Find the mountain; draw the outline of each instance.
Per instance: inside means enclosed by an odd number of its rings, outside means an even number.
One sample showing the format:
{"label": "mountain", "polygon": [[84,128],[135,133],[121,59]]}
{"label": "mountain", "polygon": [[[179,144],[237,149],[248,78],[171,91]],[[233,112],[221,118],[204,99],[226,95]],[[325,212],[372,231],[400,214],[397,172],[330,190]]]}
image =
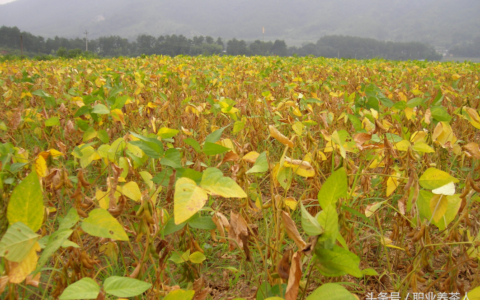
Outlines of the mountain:
{"label": "mountain", "polygon": [[265,27],[265,39],[284,39],[289,44],[300,44],[304,42],[316,42],[320,36],[336,34],[349,35],[396,41],[419,41],[439,46],[447,46],[470,40],[480,33],[480,1],[476,0],[283,0],[176,0],[172,1],[162,0],[18,0],[0,6],[0,25],[16,26],[23,30],[47,37],[59,36],[66,37],[80,37],[85,30],[89,30],[89,37],[116,35],[133,39],[140,34],[148,34],[156,36],[170,34],[182,34],[188,37],[204,35],[251,40],[262,39],[262,27]]}

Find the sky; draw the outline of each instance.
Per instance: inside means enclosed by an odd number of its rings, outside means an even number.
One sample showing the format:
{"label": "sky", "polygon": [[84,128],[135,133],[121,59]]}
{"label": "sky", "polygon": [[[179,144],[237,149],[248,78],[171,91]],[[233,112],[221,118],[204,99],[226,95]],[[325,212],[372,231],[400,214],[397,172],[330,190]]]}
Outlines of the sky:
{"label": "sky", "polygon": [[16,1],[14,0],[0,0],[0,5],[3,4],[10,2]]}

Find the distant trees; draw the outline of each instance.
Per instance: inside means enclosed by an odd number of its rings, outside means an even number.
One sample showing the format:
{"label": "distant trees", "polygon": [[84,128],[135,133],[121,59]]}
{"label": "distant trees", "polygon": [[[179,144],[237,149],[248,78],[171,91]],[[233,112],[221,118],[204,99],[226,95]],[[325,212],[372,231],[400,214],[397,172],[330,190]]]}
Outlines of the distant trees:
{"label": "distant trees", "polygon": [[354,58],[359,59],[382,58],[392,60],[414,60],[418,59],[439,60],[442,58],[442,54],[437,53],[433,47],[419,42],[401,42],[381,41],[369,38],[364,38],[348,36],[324,36],[318,40],[316,44],[309,43],[299,48],[290,49],[291,53],[295,53],[300,56],[312,55],[332,58],[336,57],[341,58]]}
{"label": "distant trees", "polygon": [[[223,55],[226,51],[227,55],[287,56],[292,55],[304,56],[311,55],[315,56],[364,59],[375,58],[380,58],[396,60],[412,60],[417,59],[440,60],[442,56],[436,52],[432,46],[417,42],[400,42],[380,41],[373,39],[348,36],[324,36],[315,43],[307,43],[300,47],[288,47],[284,40],[266,41],[257,40],[250,42],[233,38],[225,43],[221,38],[215,39],[209,36],[196,36],[190,39],[182,35],[168,35],[156,37],[150,35],[142,34],[133,41],[117,36],[102,37],[89,40],[89,55],[97,55],[105,57],[151,55],[155,54],[172,56],[181,55]],[[40,54],[54,54],[59,57],[74,57],[86,54],[81,51],[85,48],[85,40],[80,38],[71,39],[56,37],[46,39],[40,36],[35,36],[27,32],[22,32],[16,27],[1,26],[0,31],[0,47],[7,49],[20,49],[20,35],[23,36],[24,50],[31,55]],[[467,56],[480,56],[480,36],[471,43],[464,43],[453,48],[452,53],[456,55]]]}
{"label": "distant trees", "polygon": [[449,52],[454,55],[456,56],[467,57],[480,57],[480,36],[478,36],[471,41],[469,42],[463,42],[452,47]]}

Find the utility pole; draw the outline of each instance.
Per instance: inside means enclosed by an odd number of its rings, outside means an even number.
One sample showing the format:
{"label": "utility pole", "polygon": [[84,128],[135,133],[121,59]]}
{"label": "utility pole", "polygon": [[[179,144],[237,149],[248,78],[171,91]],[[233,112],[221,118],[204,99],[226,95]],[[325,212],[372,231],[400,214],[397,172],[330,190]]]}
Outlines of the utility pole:
{"label": "utility pole", "polygon": [[20,39],[21,49],[21,56],[23,56],[23,35],[20,35]]}
{"label": "utility pole", "polygon": [[84,33],[85,34],[86,48],[86,52],[88,52],[88,32],[86,29]]}
{"label": "utility pole", "polygon": [[266,55],[265,50],[265,40],[264,36],[265,32],[265,28],[263,26],[262,28],[263,40],[262,49],[264,53],[262,54],[265,55]]}

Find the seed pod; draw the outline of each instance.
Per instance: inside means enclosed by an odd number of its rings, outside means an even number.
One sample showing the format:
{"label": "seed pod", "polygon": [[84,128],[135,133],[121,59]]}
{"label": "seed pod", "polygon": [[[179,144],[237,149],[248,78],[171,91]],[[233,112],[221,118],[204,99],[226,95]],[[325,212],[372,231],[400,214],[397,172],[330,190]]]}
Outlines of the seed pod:
{"label": "seed pod", "polygon": [[412,242],[416,242],[422,238],[424,234],[425,230],[425,224],[422,224],[422,225],[420,229],[414,236],[412,240]]}

